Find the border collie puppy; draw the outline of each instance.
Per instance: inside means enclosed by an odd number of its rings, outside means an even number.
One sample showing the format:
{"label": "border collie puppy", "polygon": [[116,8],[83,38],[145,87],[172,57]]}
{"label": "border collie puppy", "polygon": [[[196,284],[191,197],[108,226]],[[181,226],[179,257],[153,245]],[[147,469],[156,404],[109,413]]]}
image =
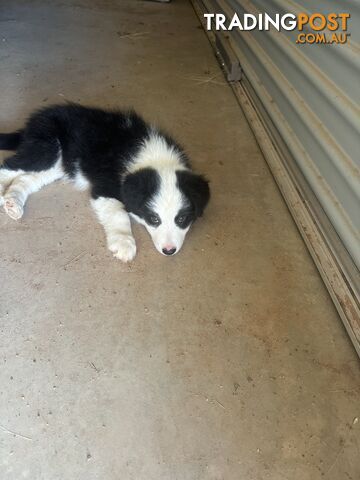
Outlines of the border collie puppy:
{"label": "border collie puppy", "polygon": [[73,181],[77,188],[90,190],[92,206],[105,231],[109,248],[117,258],[125,262],[133,260],[136,253],[136,245],[132,234],[129,214],[146,227],[157,250],[164,255],[172,255],[178,252],[193,221],[202,214],[209,199],[209,184],[202,176],[194,174],[190,169],[188,158],[178,144],[170,137],[148,124],[135,112],[108,111],[71,104],[50,107],[37,111],[31,116],[24,129],[14,133],[0,135],[0,149],[16,150],[15,154],[7,158],[0,167],[0,203],[11,218],[18,220],[23,214],[23,209],[28,196],[47,184],[64,177]]}

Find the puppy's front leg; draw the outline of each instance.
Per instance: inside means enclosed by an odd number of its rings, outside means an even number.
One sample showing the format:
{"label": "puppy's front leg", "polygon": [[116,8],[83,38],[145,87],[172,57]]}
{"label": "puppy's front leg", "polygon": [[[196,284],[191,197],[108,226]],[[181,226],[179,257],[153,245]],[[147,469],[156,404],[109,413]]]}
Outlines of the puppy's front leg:
{"label": "puppy's front leg", "polygon": [[91,204],[100,222],[103,226],[106,234],[108,247],[115,257],[116,257],[124,262],[132,261],[136,254],[136,245],[132,234],[129,216],[121,202],[113,198],[99,197],[91,200]]}

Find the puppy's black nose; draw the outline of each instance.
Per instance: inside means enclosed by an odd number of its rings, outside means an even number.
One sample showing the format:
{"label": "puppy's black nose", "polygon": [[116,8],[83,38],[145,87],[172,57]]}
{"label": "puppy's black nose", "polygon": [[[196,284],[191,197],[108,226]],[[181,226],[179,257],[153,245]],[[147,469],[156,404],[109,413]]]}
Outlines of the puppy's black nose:
{"label": "puppy's black nose", "polygon": [[176,252],[176,248],[174,247],[169,249],[167,248],[163,248],[162,251],[165,255],[172,255]]}

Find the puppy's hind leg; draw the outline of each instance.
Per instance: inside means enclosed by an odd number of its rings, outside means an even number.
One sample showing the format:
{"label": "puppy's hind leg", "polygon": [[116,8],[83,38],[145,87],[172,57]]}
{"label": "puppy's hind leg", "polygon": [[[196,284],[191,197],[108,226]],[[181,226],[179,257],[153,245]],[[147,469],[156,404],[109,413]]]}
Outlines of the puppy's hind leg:
{"label": "puppy's hind leg", "polygon": [[1,166],[0,169],[0,206],[2,206],[4,202],[4,200],[3,196],[6,190],[11,183],[15,178],[23,173],[25,173],[21,170],[14,170]]}
{"label": "puppy's hind leg", "polygon": [[22,217],[24,206],[29,195],[39,190],[44,186],[51,183],[56,180],[60,179],[64,176],[64,172],[61,166],[61,160],[58,160],[54,166],[47,170],[36,172],[25,172],[15,177],[9,186],[3,198],[3,202],[5,211],[12,219],[17,220]]}
{"label": "puppy's hind leg", "polygon": [[125,262],[132,261],[136,254],[136,245],[132,233],[130,220],[129,216],[121,202],[113,198],[103,197],[99,197],[91,200],[91,204],[97,216],[105,231],[109,250],[113,253],[115,257]]}

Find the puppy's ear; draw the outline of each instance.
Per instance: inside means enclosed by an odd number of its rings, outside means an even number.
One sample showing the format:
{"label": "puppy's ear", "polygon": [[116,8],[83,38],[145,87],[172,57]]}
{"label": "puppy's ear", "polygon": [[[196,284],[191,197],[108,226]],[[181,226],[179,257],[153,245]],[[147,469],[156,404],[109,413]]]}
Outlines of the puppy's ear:
{"label": "puppy's ear", "polygon": [[153,169],[149,168],[145,168],[127,175],[122,186],[122,200],[127,210],[134,213],[138,212],[154,194],[158,188],[159,181],[157,172]]}
{"label": "puppy's ear", "polygon": [[185,170],[183,171],[177,171],[178,187],[188,199],[195,211],[196,216],[201,216],[209,200],[210,196],[209,182],[202,176]]}

